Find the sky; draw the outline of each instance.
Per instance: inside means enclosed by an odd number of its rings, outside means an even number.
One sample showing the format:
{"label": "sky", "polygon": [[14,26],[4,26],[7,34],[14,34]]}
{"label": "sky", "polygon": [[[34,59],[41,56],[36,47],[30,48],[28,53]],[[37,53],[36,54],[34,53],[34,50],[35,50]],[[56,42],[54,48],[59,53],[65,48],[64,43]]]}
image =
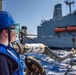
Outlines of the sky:
{"label": "sky", "polygon": [[[63,15],[67,15],[69,13],[69,9],[68,6],[63,2],[66,0],[3,0],[3,8],[1,8],[5,11],[8,11],[10,14],[11,12],[11,14],[17,23],[20,23],[21,26],[27,26],[27,33],[30,34],[37,34],[37,26],[40,26],[40,24],[43,19],[48,20],[52,19],[53,15],[54,7],[55,5],[61,3],[62,5],[62,9]],[[75,10],[76,8],[76,3],[72,5],[72,10]],[[73,0],[75,1],[76,1],[76,0]]]}

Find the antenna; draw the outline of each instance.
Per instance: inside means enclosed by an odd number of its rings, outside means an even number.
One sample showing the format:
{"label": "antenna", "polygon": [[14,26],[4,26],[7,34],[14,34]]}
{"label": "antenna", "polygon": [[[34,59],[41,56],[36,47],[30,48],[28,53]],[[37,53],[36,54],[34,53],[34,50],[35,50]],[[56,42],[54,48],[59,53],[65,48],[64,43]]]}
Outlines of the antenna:
{"label": "antenna", "polygon": [[69,11],[71,15],[71,5],[75,3],[74,1],[69,0],[65,0],[65,2],[69,7]]}
{"label": "antenna", "polygon": [[41,22],[43,23],[44,22],[43,11],[42,13],[42,18]]}

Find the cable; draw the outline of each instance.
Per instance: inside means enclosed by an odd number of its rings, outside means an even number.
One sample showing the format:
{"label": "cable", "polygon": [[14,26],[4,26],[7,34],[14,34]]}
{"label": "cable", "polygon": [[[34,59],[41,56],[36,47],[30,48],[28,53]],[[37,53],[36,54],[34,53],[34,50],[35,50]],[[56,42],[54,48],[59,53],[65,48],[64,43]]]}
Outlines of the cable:
{"label": "cable", "polygon": [[75,59],[74,61],[70,61],[70,63],[64,75],[67,75],[68,72],[72,67],[76,61]]}

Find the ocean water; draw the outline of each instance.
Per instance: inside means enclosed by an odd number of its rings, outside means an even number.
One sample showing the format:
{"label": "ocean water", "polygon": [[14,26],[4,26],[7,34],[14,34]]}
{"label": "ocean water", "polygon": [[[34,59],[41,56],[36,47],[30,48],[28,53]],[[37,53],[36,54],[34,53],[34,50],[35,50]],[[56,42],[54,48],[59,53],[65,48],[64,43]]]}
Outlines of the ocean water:
{"label": "ocean water", "polygon": [[[26,67],[26,63],[25,65],[24,60],[26,56],[25,55],[31,56],[37,58],[38,58],[39,63],[42,65],[46,73],[46,75],[64,75],[66,71],[67,70],[70,63],[70,60],[74,61],[75,59],[76,61],[76,55],[75,55],[71,58],[65,59],[67,60],[60,62],[56,62],[58,61],[53,60],[45,55],[44,54],[34,53],[25,53],[24,55],[20,55],[21,61],[23,65],[24,69]],[[76,63],[75,61],[72,67],[68,72],[67,75],[76,75]],[[66,54],[67,52],[68,54],[68,51],[62,50],[54,50],[53,52],[59,56],[62,56]]]}

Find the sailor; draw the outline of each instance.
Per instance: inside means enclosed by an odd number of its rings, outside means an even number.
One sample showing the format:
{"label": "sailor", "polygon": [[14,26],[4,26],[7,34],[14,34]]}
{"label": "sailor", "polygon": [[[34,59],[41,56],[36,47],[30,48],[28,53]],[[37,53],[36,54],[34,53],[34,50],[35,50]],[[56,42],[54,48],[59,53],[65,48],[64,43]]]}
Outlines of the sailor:
{"label": "sailor", "polygon": [[16,24],[13,18],[10,13],[9,13],[5,11],[0,11],[0,75],[23,75],[23,68],[21,63],[20,62],[20,58],[18,54],[16,52],[10,45],[10,43],[15,41],[16,35],[19,31],[19,27],[21,27],[17,24]]}

